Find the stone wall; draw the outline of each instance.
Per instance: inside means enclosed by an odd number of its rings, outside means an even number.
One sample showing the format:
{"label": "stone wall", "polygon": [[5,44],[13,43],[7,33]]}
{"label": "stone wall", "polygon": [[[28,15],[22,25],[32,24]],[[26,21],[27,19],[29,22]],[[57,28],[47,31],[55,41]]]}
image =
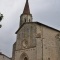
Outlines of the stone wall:
{"label": "stone wall", "polygon": [[[16,43],[17,43],[15,53],[15,60],[23,60],[24,57],[27,57],[28,59],[29,60],[60,60],[60,40],[55,37],[59,34],[59,31],[48,27],[43,25],[39,25],[34,23],[30,24],[32,23],[28,23],[26,24],[19,30],[17,34],[17,38]],[[28,42],[27,48],[25,47],[23,47],[22,42],[24,40],[26,39]]]}
{"label": "stone wall", "polygon": [[[37,43],[37,59],[39,60],[40,59],[41,60],[41,58],[44,60],[60,60],[60,56],[59,58],[60,55],[60,51],[59,53],[60,49],[59,51],[60,45],[60,40],[59,42],[56,38],[56,35],[59,34],[59,31],[49,28],[45,26],[41,25],[39,26],[38,24],[37,29],[37,36],[39,33],[41,37],[38,36],[36,39]],[[39,29],[39,27],[40,27],[40,28]],[[42,52],[42,53],[41,54],[41,52]],[[40,56],[41,56],[41,57],[40,58]]]}
{"label": "stone wall", "polygon": [[29,60],[36,60],[37,59],[36,56],[36,48],[35,47],[33,48],[26,49],[24,50],[20,50],[15,52],[16,56],[15,54],[15,60],[24,60],[24,57],[27,57],[28,59]]}
{"label": "stone wall", "polygon": [[3,54],[0,54],[0,60],[10,60],[12,59],[8,57]]}
{"label": "stone wall", "polygon": [[12,57],[12,60],[15,60],[15,55],[16,45],[16,41],[13,45]]}
{"label": "stone wall", "polygon": [[18,32],[17,35],[16,46],[16,50],[23,49],[24,49],[23,45],[23,41],[26,40],[28,42],[27,47],[28,48],[37,46],[36,45],[36,37],[35,39],[36,29],[35,24],[30,24],[29,23],[25,24]]}

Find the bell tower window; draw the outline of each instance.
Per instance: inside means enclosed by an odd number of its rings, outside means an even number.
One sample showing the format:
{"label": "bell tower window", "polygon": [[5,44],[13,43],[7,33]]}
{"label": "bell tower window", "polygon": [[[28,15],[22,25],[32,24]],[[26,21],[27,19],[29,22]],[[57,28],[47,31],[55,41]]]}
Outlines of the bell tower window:
{"label": "bell tower window", "polygon": [[26,18],[24,19],[25,21],[26,23]]}

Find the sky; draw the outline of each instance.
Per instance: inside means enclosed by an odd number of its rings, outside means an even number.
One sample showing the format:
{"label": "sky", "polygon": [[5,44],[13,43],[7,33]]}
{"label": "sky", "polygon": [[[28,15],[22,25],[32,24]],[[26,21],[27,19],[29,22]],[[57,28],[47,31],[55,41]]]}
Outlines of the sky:
{"label": "sky", "polygon": [[[25,5],[25,1],[27,0],[0,0],[0,13],[2,13],[4,17],[0,23],[2,26],[2,28],[0,28],[0,52],[1,52],[6,55],[10,57],[12,56],[13,43],[16,41],[16,34],[15,33],[19,27],[20,20],[20,16],[22,13]],[[36,21],[40,22],[47,25],[59,30],[60,30],[60,0],[29,0],[30,11],[33,17],[33,22]]]}

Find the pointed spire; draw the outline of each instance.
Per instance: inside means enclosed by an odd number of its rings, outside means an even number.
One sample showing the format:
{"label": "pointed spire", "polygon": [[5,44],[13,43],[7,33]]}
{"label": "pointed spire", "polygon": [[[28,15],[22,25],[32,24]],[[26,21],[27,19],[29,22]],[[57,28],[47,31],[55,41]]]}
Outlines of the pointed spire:
{"label": "pointed spire", "polygon": [[23,12],[23,14],[30,14],[30,12],[28,0],[26,0],[26,2]]}

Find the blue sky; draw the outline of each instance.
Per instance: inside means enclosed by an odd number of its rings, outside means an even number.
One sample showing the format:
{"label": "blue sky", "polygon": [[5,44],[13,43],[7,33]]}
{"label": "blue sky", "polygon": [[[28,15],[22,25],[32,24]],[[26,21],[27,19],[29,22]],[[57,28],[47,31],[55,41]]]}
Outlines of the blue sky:
{"label": "blue sky", "polygon": [[[12,56],[12,52],[13,44],[16,40],[16,34],[15,33],[19,27],[20,17],[20,16],[22,13],[24,8],[25,2],[25,0],[0,0],[0,11],[4,16],[3,20],[0,22],[1,25],[2,23],[2,28],[0,28],[0,51],[4,54],[10,57]],[[60,30],[60,0],[29,0],[29,4],[31,13],[33,17],[33,21],[37,21],[47,25],[55,28],[59,30]]]}

